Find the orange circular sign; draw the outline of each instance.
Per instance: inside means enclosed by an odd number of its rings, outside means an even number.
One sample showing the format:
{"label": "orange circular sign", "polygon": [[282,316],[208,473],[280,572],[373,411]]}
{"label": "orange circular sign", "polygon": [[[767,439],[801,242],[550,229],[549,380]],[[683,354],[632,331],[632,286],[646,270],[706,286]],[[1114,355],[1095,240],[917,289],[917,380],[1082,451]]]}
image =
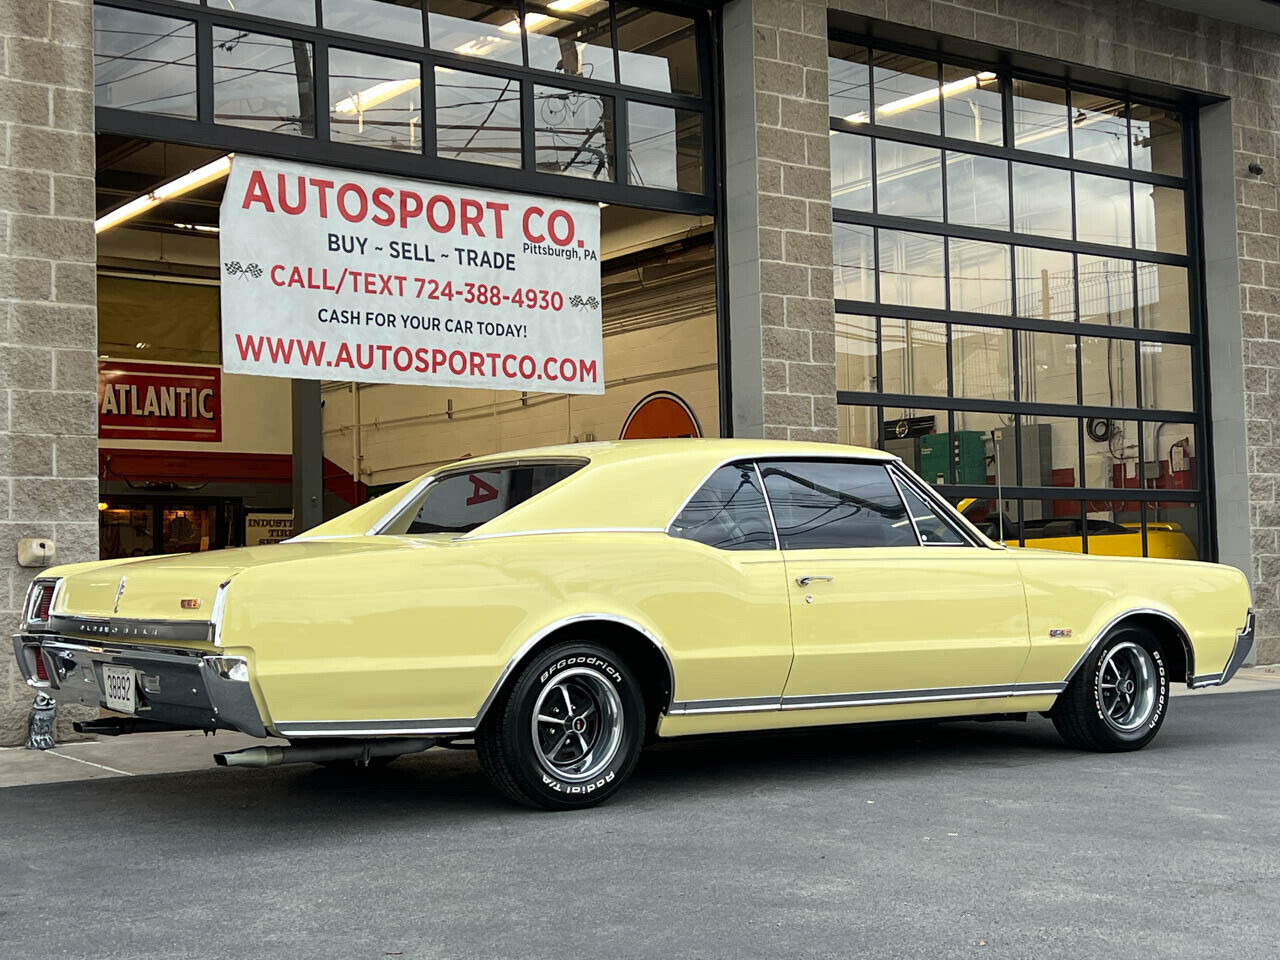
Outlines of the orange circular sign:
{"label": "orange circular sign", "polygon": [[656,392],[645,397],[632,409],[622,428],[620,439],[643,439],[689,437],[701,437],[701,431],[693,411],[679,396],[668,392]]}

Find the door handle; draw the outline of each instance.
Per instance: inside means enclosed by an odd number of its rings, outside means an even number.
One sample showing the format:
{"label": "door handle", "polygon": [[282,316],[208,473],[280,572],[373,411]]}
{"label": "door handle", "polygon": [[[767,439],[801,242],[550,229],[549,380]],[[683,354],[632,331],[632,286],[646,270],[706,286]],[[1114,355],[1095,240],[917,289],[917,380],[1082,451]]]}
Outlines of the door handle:
{"label": "door handle", "polygon": [[827,575],[813,575],[809,576],[804,576],[796,578],[796,583],[802,587],[807,586],[815,582],[831,582],[834,577]]}

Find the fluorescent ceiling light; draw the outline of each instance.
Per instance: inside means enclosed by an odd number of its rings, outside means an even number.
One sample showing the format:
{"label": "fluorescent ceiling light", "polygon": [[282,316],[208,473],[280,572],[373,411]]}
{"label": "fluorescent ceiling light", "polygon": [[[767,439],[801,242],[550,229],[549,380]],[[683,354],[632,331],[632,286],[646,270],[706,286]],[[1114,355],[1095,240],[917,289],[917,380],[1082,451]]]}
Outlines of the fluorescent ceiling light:
{"label": "fluorescent ceiling light", "polygon": [[95,220],[95,232],[100,233],[136,217],[166,201],[174,199],[210,183],[228,176],[234,154],[228,154],[163,184],[146,194],[139,196]]}
{"label": "fluorescent ceiling light", "polygon": [[[997,77],[996,73],[984,71],[952,82],[892,101],[876,108],[876,115],[892,115],[926,105],[937,100],[939,96],[943,98],[974,89],[981,85],[995,81]],[[867,111],[860,111],[843,118],[848,122],[857,124],[869,122]]]}
{"label": "fluorescent ceiling light", "polygon": [[[552,0],[547,5],[548,9],[558,12],[572,12],[597,2],[597,0]],[[556,18],[545,14],[531,12],[525,15],[524,22],[526,30],[534,31],[551,23],[556,22]],[[505,33],[512,34],[519,34],[519,21],[514,18],[501,25],[499,29]]]}
{"label": "fluorescent ceiling light", "polygon": [[341,100],[334,107],[334,113],[353,114],[364,112],[400,95],[420,88],[420,81],[417,77],[408,79],[384,81]]}
{"label": "fluorescent ceiling light", "polygon": [[220,233],[220,227],[211,225],[174,222],[173,226],[178,229],[186,230],[205,233]]}

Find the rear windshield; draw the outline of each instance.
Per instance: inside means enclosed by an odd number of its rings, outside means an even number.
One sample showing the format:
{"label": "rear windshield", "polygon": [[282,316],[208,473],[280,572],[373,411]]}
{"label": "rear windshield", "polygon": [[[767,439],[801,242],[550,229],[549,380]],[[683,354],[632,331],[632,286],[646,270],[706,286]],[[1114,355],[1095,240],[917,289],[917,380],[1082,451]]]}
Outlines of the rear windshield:
{"label": "rear windshield", "polygon": [[531,463],[483,468],[450,474],[429,484],[419,499],[409,506],[387,529],[387,533],[421,534],[469,532],[563,480],[585,466],[585,461],[571,462]]}

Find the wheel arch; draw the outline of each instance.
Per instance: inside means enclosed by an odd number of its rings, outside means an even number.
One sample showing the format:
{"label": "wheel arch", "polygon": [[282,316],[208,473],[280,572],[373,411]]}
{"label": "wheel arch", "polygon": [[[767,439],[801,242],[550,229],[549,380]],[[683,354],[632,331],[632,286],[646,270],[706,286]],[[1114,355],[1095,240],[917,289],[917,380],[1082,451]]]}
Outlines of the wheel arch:
{"label": "wheel arch", "polygon": [[507,663],[476,715],[475,722],[477,728],[499,697],[513,682],[521,667],[540,652],[555,644],[566,640],[587,639],[607,645],[630,663],[638,672],[650,719],[668,710],[674,700],[675,684],[674,668],[665,646],[651,630],[628,618],[609,613],[585,613],[562,618],[542,628],[525,641]]}
{"label": "wheel arch", "polygon": [[1171,677],[1182,679],[1177,681],[1191,684],[1194,676],[1194,651],[1187,629],[1172,615],[1156,608],[1138,608],[1128,610],[1112,619],[1098,632],[1071,669],[1063,682],[1069,683],[1096,649],[1109,637],[1121,628],[1137,628],[1145,630],[1158,640],[1168,661]]}

